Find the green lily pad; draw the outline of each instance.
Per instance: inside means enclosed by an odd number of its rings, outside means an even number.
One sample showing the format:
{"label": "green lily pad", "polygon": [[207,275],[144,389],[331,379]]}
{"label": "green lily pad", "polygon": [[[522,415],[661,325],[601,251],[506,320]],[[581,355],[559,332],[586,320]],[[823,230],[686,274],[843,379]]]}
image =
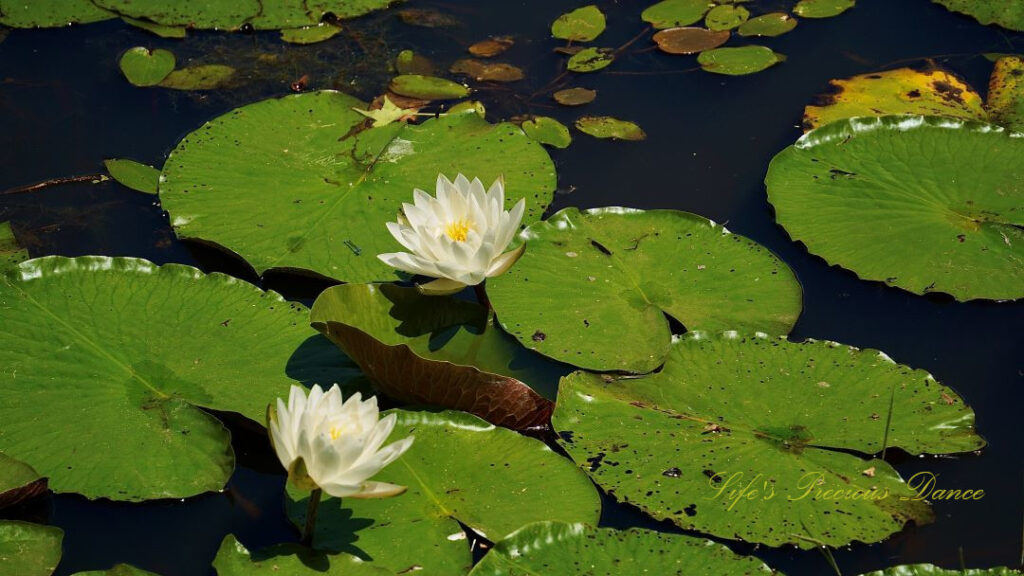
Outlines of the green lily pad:
{"label": "green lily pad", "polygon": [[714,31],[698,27],[681,27],[662,30],[654,34],[652,38],[656,43],[661,51],[672,54],[692,54],[715,48],[727,42],[731,35],[728,30]]}
{"label": "green lily pad", "polygon": [[727,75],[746,75],[762,71],[784,60],[786,57],[763,46],[749,45],[740,47],[725,47],[701,52],[698,58],[698,62],[705,71]]}
{"label": "green lily pad", "polygon": [[122,17],[123,21],[132,26],[143,29],[156,35],[165,38],[171,38],[180,39],[186,37],[186,27],[182,26],[166,26],[154,23],[149,21],[127,17]]}
{"label": "green lily pad", "polygon": [[765,182],[778,220],[792,238],[805,244],[809,251],[866,279],[879,281],[918,294],[944,291],[959,300],[980,299],[1008,300],[1024,297],[1024,164],[1024,140],[994,125],[923,116],[885,116],[877,118],[855,118],[835,122],[808,133],[773,159]]}
{"label": "green lily pad", "polygon": [[171,73],[175,65],[175,55],[168,50],[158,49],[152,51],[143,47],[135,47],[125,52],[120,59],[119,65],[122,72],[131,84],[142,87],[151,86],[158,84]]}
{"label": "green lily pad", "polygon": [[944,116],[966,120],[985,120],[987,116],[980,96],[961,79],[950,73],[940,69],[917,71],[908,67],[880,72],[859,75],[846,79],[834,79],[829,82],[835,93],[821,96],[819,105],[810,105],[805,108],[803,120],[807,129],[816,128],[832,122],[858,116],[878,116],[900,114]]}
{"label": "green lily pad", "polygon": [[656,29],[661,29],[685,26],[689,26],[701,20],[709,10],[716,5],[708,0],[663,0],[645,9],[641,14],[642,20],[649,23]]}
{"label": "green lily pad", "polygon": [[14,235],[9,222],[4,221],[0,223],[0,274],[16,267],[22,262],[29,258],[28,251],[21,246]]}
{"label": "green lily pad", "polygon": [[314,25],[281,30],[281,37],[283,41],[294,44],[305,45],[317,43],[330,39],[339,34],[342,29],[338,26],[333,25],[323,22]]}
{"label": "green lily pad", "polygon": [[[141,259],[96,257],[31,259],[0,278],[0,391],[0,451],[27,464],[47,477],[54,492],[77,492],[88,497],[135,501],[156,498],[182,498],[222,488],[233,469],[234,459],[227,430],[203,408],[234,412],[262,422],[267,404],[286,393],[294,382],[331,384],[340,380],[343,358],[331,344],[308,329],[306,308],[222,274],[205,275],[192,267],[170,264],[159,267]],[[57,442],[53,437],[56,422],[69,423]]]}
{"label": "green lily pad", "polygon": [[0,453],[0,510],[9,507],[46,492],[48,488],[46,479],[41,477],[31,466]]}
{"label": "green lily pad", "polygon": [[564,14],[554,21],[551,28],[552,37],[573,41],[589,42],[593,40],[603,32],[606,26],[605,15],[595,5],[589,5]]}
{"label": "green lily pad", "polygon": [[582,132],[596,138],[635,141],[640,141],[646,139],[646,133],[635,123],[606,116],[585,116],[578,119],[575,123],[575,127]]}
{"label": "green lily pad", "polygon": [[125,564],[117,564],[111,568],[106,570],[101,570],[78,572],[71,576],[159,576],[158,574],[137,568],[133,566]]}
{"label": "green lily pad", "polygon": [[272,574],[276,576],[304,576],[312,574],[322,574],[326,576],[389,576],[395,573],[345,554],[330,555],[310,550],[294,544],[275,546],[252,555],[234,536],[230,534],[224,538],[213,563],[218,576],[247,576],[253,574]]}
{"label": "green lily pad", "polygon": [[85,24],[114,18],[117,15],[99,7],[90,0],[0,0],[0,24],[16,28],[34,28],[61,27],[73,24]]}
{"label": "green lily pad", "polygon": [[986,105],[992,122],[999,124],[1018,132],[1024,132],[1024,59],[1020,56],[1007,56],[996,61],[989,83],[988,99]]}
{"label": "green lily pad", "polygon": [[707,14],[705,18],[705,23],[708,29],[712,31],[720,31],[731,30],[739,26],[748,20],[750,14],[748,10],[741,6],[726,4],[713,7]]}
{"label": "green lily pad", "polygon": [[104,165],[114,180],[131,189],[148,194],[156,194],[159,182],[160,171],[150,166],[126,159],[109,159],[104,161]]}
{"label": "green lily pad", "polygon": [[23,576],[51,576],[60,560],[63,531],[59,528],[12,520],[0,520],[0,574]]}
{"label": "green lily pad", "polygon": [[186,91],[199,90],[209,90],[222,88],[232,80],[236,71],[231,67],[226,65],[213,64],[209,65],[201,65],[175,70],[170,73],[158,84],[162,87]]}
{"label": "green lily pad", "polygon": [[588,47],[571,56],[567,64],[567,68],[571,71],[576,72],[593,72],[604,68],[610,65],[615,59],[615,54],[613,50],[605,48]]}
{"label": "green lily pad", "polygon": [[1004,567],[1000,567],[985,569],[962,569],[948,570],[929,564],[915,564],[898,566],[862,574],[859,576],[1019,576],[1020,571]]}
{"label": "green lily pad", "polygon": [[527,355],[514,339],[493,326],[486,309],[475,303],[450,297],[424,296],[417,289],[386,285],[347,284],[327,289],[316,299],[310,315],[312,325],[338,345],[362,368],[369,379],[388,395],[410,404],[428,404],[467,411],[498,425],[514,429],[527,429],[547,425],[553,404],[530,388],[531,384],[553,399],[558,377],[566,372],[548,368]]}
{"label": "green lily pad", "polygon": [[620,208],[594,209],[582,212],[570,207],[523,231],[527,249],[519,261],[506,274],[488,280],[487,291],[502,327],[525,346],[553,358],[588,370],[649,372],[664,363],[672,337],[666,314],[678,320],[689,330],[720,330],[726,327],[784,335],[792,328],[801,308],[801,289],[790,269],[765,248],[702,217],[684,212],[665,210],[642,211]]}
{"label": "green lily pad", "polygon": [[165,163],[159,196],[179,236],[215,243],[239,254],[260,273],[273,268],[300,269],[350,282],[398,279],[398,273],[377,259],[377,254],[395,251],[396,245],[386,230],[386,222],[394,220],[403,202],[411,202],[414,187],[433,193],[438,172],[453,178],[458,172],[490,183],[503,174],[508,209],[521,197],[526,197],[526,223],[537,220],[553,197],[555,169],[545,150],[512,124],[489,124],[471,108],[417,124],[396,123],[356,132],[365,118],[351,108],[367,109],[364,103],[341,93],[325,91],[283,97],[248,105],[225,114],[184,138]]}
{"label": "green lily pad", "polygon": [[884,460],[867,458],[887,447],[898,447],[912,454],[973,451],[985,444],[973,429],[974,413],[953,391],[939,384],[926,372],[899,365],[877,351],[856,349],[830,342],[788,342],[785,337],[743,336],[731,331],[718,335],[691,333],[674,343],[668,360],[660,373],[642,378],[576,372],[562,380],[552,422],[566,451],[607,492],[658,519],[668,519],[683,528],[723,537],[776,546],[790,543],[805,548],[880,541],[912,520],[919,524],[931,520],[930,509]]}
{"label": "green lily pad", "polygon": [[767,37],[775,37],[786,33],[792,30],[797,26],[798,20],[786,13],[782,12],[775,12],[755,17],[745,22],[739,27],[737,31],[741,36],[748,37],[754,36]]}
{"label": "green lily pad", "polygon": [[447,79],[436,77],[411,74],[394,77],[388,89],[393,92],[407,97],[428,100],[437,100],[458,99],[468,96],[469,90],[466,86]]}
{"label": "green lily pad", "polygon": [[[405,493],[394,498],[367,500],[326,498],[320,505],[313,545],[318,549],[348,553],[401,573],[412,572],[419,565],[423,574],[464,574],[471,567],[471,555],[460,523],[491,540],[499,541],[525,524],[546,520],[573,523],[596,524],[600,510],[599,496],[590,481],[574,465],[537,440],[494,426],[461,411],[415,412],[396,410],[399,419],[388,443],[415,434],[415,443],[403,456],[376,475],[374,479],[409,487]],[[306,497],[289,490],[289,514],[297,525],[305,524]]]}
{"label": "green lily pad", "polygon": [[995,24],[1011,30],[1024,31],[1024,4],[1011,0],[932,0],[950,10],[970,16],[983,24]]}
{"label": "green lily pad", "polygon": [[469,576],[531,576],[535,575],[588,576],[599,574],[656,574],[666,576],[726,576],[762,574],[777,574],[756,558],[737,555],[724,546],[703,539],[633,528],[625,531],[556,522],[540,522],[525,526],[496,544],[472,570]]}
{"label": "green lily pad", "polygon": [[538,142],[562,149],[566,148],[571,144],[572,138],[567,127],[560,122],[553,118],[545,116],[536,116],[529,120],[524,121],[521,126],[523,130],[529,137]]}
{"label": "green lily pad", "polygon": [[855,6],[855,0],[800,0],[793,9],[794,14],[806,18],[826,18],[836,16]]}
{"label": "green lily pad", "polygon": [[264,2],[257,0],[180,0],[173,2],[162,0],[93,0],[96,5],[129,17],[148,20],[164,26],[186,26],[198,29],[234,30],[246,23],[259,30],[272,30],[289,29],[318,25],[328,12],[341,19],[357,17],[389,6],[396,0],[308,0],[304,2],[295,0]]}

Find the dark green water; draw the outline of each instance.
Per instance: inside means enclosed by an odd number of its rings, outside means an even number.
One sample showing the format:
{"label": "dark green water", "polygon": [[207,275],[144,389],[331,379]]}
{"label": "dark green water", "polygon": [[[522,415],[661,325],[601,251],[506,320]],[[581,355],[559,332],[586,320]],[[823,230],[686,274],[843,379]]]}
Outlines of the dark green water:
{"label": "dark green water", "polygon": [[[567,150],[550,152],[558,167],[560,191],[552,208],[618,205],[686,210],[704,215],[769,247],[793,268],[804,286],[804,310],[792,339],[811,337],[884,350],[898,362],[925,369],[958,391],[976,411],[979,431],[991,443],[980,455],[955,458],[889,457],[904,478],[925,470],[936,473],[943,487],[986,490],[983,501],[934,503],[935,524],[909,528],[880,544],[854,546],[833,552],[844,575],[903,563],[928,562],[956,568],[962,556],[969,567],[1020,565],[1024,514],[1024,441],[1019,420],[1024,354],[1019,328],[1024,320],[1024,304],[956,303],[945,297],[921,297],[858,279],[807,253],[775,225],[762,182],[770,158],[798,137],[802,107],[826,88],[827,80],[904,65],[924,66],[928,58],[958,74],[983,93],[991,67],[983,52],[1024,52],[1024,35],[981,25],[925,0],[860,0],[855,9],[834,19],[802,22],[794,32],[764,43],[790,57],[786,63],[756,75],[732,78],[695,71],[694,58],[659,54],[645,37],[608,69],[573,82],[600,91],[586,113],[613,115],[638,122],[650,136],[642,143],[614,143],[579,135]],[[304,48],[283,47],[275,34],[194,34],[184,42],[160,39],[113,21],[61,30],[11,31],[0,49],[0,191],[54,177],[101,172],[103,158],[127,157],[159,166],[176,141],[206,120],[244,103],[288,92],[289,83],[309,73],[309,88],[338,88],[367,99],[380,93],[389,76],[381,66],[401,49],[411,48],[445,64],[464,54],[465,46],[491,35],[514,35],[518,43],[503,58],[527,70],[525,82],[478,91],[492,121],[526,113],[551,115],[570,125],[580,110],[556,107],[546,92],[533,96],[559,74],[564,57],[552,53],[547,27],[559,14],[582,3],[578,0],[412,2],[408,6],[435,8],[460,20],[456,28],[427,29],[410,26],[387,14],[347,24],[348,33],[323,45]],[[71,495],[55,496],[20,514],[66,530],[61,575],[125,562],[166,575],[206,574],[222,536],[232,532],[251,549],[298,538],[282,512],[283,477],[263,437],[236,425],[234,442],[241,463],[226,492],[188,500],[132,505],[90,501]],[[0,195],[0,221],[10,220],[34,255],[129,255],[246,275],[244,267],[211,251],[178,243],[154,198],[110,184],[57,186],[29,194]],[[285,64],[229,92],[200,96],[129,86],[116,67],[118,54],[134,45],[171,48],[182,58],[212,53],[250,63],[258,52],[290,54]],[[830,573],[821,553],[730,544],[738,552],[755,554],[789,575]],[[602,45],[620,46],[643,29],[637,15],[646,2],[597,2],[609,17]],[[602,524],[676,530],[606,498]],[[279,276],[267,284],[291,297],[310,298],[318,287]],[[785,8],[792,3],[765,1],[757,6]]]}

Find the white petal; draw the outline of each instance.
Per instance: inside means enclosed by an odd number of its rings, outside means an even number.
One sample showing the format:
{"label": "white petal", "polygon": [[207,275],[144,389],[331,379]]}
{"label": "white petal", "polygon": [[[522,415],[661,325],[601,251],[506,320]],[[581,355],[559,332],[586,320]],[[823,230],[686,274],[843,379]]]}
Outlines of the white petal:
{"label": "white petal", "polygon": [[374,481],[364,482],[358,493],[349,495],[350,498],[362,499],[379,498],[384,498],[396,496],[405,492],[408,487],[387,483]]}
{"label": "white petal", "polygon": [[515,250],[507,252],[501,255],[493,260],[490,267],[487,272],[488,278],[500,275],[509,269],[521,256],[526,248],[524,243]]}
{"label": "white petal", "polygon": [[419,284],[416,286],[418,291],[424,295],[437,296],[444,296],[454,294],[463,290],[467,285],[458,281],[446,278],[439,278],[424,284]]}
{"label": "white petal", "polygon": [[436,277],[444,276],[440,273],[436,264],[419,257],[402,252],[403,253],[388,253],[378,255],[378,258],[387,264],[399,270],[412,274]]}

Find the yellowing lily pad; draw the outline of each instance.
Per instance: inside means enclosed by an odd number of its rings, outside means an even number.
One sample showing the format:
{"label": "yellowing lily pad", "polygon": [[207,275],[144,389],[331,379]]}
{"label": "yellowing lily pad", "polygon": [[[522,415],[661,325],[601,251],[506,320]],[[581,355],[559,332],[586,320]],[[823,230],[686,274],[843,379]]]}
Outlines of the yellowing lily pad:
{"label": "yellowing lily pad", "polygon": [[525,133],[531,138],[543,144],[547,144],[556,148],[564,148],[568,147],[572,139],[568,128],[560,122],[553,118],[544,116],[539,116],[523,122],[521,126]]}
{"label": "yellowing lily pad", "polygon": [[151,51],[143,47],[135,47],[125,52],[120,58],[119,65],[122,72],[131,84],[142,87],[157,85],[163,80],[174,70],[175,62],[175,57],[173,53],[167,50],[159,49]]}
{"label": "yellowing lily pad", "polygon": [[775,52],[765,46],[750,46],[718,48],[701,52],[697,60],[705,71],[727,75],[745,75],[762,71],[784,60],[785,56]]}
{"label": "yellowing lily pad", "polygon": [[689,26],[701,20],[709,10],[716,5],[708,0],[663,0],[645,9],[641,15],[642,20],[649,23],[656,29],[662,29],[676,27]]}
{"label": "yellowing lily pad", "polygon": [[582,50],[570,57],[567,66],[570,71],[579,72],[593,72],[604,68],[610,65],[615,59],[615,55],[613,49],[589,47]]}
{"label": "yellowing lily pad", "polygon": [[855,0],[800,0],[793,9],[794,14],[806,18],[826,18],[836,16],[855,6]]}
{"label": "yellowing lily pad", "polygon": [[562,15],[554,21],[551,28],[552,36],[561,39],[586,42],[593,40],[605,30],[606,22],[604,14],[594,5],[589,5]]}
{"label": "yellowing lily pad", "polygon": [[439,100],[458,99],[468,96],[470,90],[461,84],[443,78],[413,74],[396,76],[391,82],[389,87],[391,91],[403,96],[428,100]]}
{"label": "yellowing lily pad", "polygon": [[1020,56],[1006,56],[996,61],[989,83],[988,100],[986,104],[990,118],[994,122],[1020,132],[1024,132],[1024,59]]}
{"label": "yellowing lily pad", "polygon": [[794,29],[798,23],[797,19],[784,12],[775,12],[755,17],[742,24],[737,30],[740,35],[746,37],[756,36],[767,37],[775,37],[786,33]]}

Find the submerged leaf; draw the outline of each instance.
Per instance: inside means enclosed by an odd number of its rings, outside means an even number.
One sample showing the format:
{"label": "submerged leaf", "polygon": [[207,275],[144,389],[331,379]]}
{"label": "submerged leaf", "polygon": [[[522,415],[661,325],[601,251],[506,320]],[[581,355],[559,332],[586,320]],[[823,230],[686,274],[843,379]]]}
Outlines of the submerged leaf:
{"label": "submerged leaf", "polygon": [[432,76],[434,73],[434,67],[431,61],[427,58],[410,50],[402,50],[396,58],[395,65],[396,69],[400,75],[411,75]]}
{"label": "submerged leaf", "polygon": [[471,59],[461,59],[452,64],[449,70],[453,73],[459,73],[468,75],[479,81],[511,82],[520,80],[524,78],[524,72],[519,68],[507,63],[483,61]]}
{"label": "submerged leaf", "polygon": [[652,37],[661,51],[672,54],[693,54],[718,47],[727,42],[731,35],[729,30],[714,31],[698,27],[684,27],[661,30]]}
{"label": "submerged leaf", "polygon": [[557,91],[553,94],[553,98],[560,104],[567,106],[578,106],[592,102],[596,97],[598,91],[580,87],[576,87]]}
{"label": "submerged leaf", "polygon": [[575,127],[582,132],[596,138],[635,141],[646,140],[646,133],[635,123],[606,116],[585,116],[578,119],[575,123]]}
{"label": "submerged leaf", "polygon": [[497,36],[475,43],[468,48],[468,51],[475,56],[483,58],[489,58],[503,53],[511,47],[514,43],[514,39],[510,36]]}
{"label": "submerged leaf", "polygon": [[173,71],[158,84],[162,87],[181,90],[209,90],[221,88],[230,82],[234,77],[235,69],[229,66],[214,64],[212,65],[202,65],[184,68]]}
{"label": "submerged leaf", "polygon": [[468,96],[470,90],[461,84],[443,78],[413,74],[407,74],[394,77],[389,86],[389,90],[407,97],[429,100],[437,100],[458,99]]}
{"label": "submerged leaf", "polygon": [[606,22],[604,14],[594,5],[589,5],[562,15],[553,22],[551,29],[552,36],[561,39],[586,42],[593,40],[605,30]]}
{"label": "submerged leaf", "polygon": [[150,166],[127,159],[109,159],[104,161],[104,165],[112,178],[124,186],[137,191],[150,194],[156,194],[158,189],[160,171]]}
{"label": "submerged leaf", "polygon": [[988,99],[986,105],[992,121],[1019,132],[1024,132],[1024,58],[1017,56],[1007,56],[996,61],[989,83]]}
{"label": "submerged leaf", "polygon": [[769,37],[779,36],[792,30],[797,26],[798,20],[783,12],[775,12],[766,14],[751,19],[741,25],[738,30],[739,35],[746,37],[754,36]]}
{"label": "submerged leaf", "polygon": [[556,148],[564,148],[568,147],[572,139],[568,128],[560,122],[553,118],[544,116],[539,116],[523,122],[522,128],[529,137],[543,144],[551,145]]}
{"label": "submerged leaf", "polygon": [[322,22],[315,25],[296,28],[290,28],[281,30],[281,39],[286,42],[294,44],[304,45],[318,43],[334,37],[343,31],[339,26],[329,24]]}
{"label": "submerged leaf", "polygon": [[749,46],[718,48],[701,52],[697,60],[705,71],[727,75],[745,75],[762,71],[784,60],[784,56],[764,46],[748,45]]}
{"label": "submerged leaf", "polygon": [[175,57],[173,53],[167,50],[159,49],[151,51],[143,47],[136,47],[126,51],[119,60],[119,65],[122,72],[131,84],[142,87],[157,85],[173,71],[175,66]]}
{"label": "submerged leaf", "polygon": [[661,29],[685,26],[689,26],[701,20],[705,14],[716,5],[708,0],[663,0],[645,9],[641,15],[642,20],[649,23],[656,29]]}
{"label": "submerged leaf", "polygon": [[855,6],[855,0],[800,0],[793,9],[794,14],[806,18],[826,18],[836,16]]}

